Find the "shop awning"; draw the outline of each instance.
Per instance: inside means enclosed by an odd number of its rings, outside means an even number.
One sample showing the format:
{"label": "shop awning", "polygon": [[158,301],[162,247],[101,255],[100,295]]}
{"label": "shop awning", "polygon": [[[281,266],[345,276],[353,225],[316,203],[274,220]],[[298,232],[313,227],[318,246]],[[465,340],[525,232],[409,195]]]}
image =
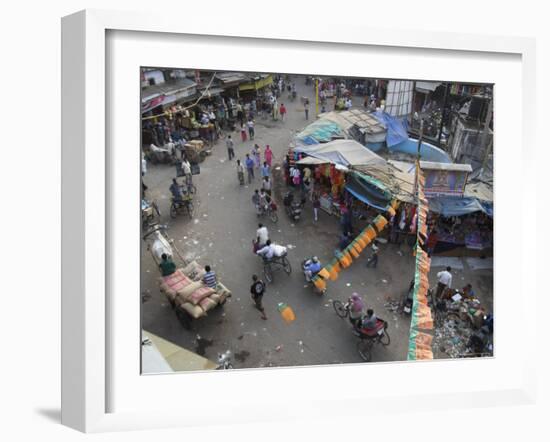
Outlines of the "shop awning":
{"label": "shop awning", "polygon": [[476,212],[481,211],[492,217],[493,215],[493,204],[489,202],[482,202],[475,198],[463,197],[459,198],[455,197],[437,197],[435,198],[429,198],[429,210],[446,217],[456,216],[460,216]]}
{"label": "shop awning", "polygon": [[391,202],[392,198],[390,193],[374,183],[365,176],[361,176],[361,174],[354,173],[349,175],[346,184],[345,189],[349,192],[356,198],[368,205],[380,210],[386,210]]}
{"label": "shop awning", "polygon": [[351,166],[384,165],[387,161],[359,143],[353,140],[336,140],[328,143],[305,146],[296,146],[295,152],[303,153],[322,161],[347,167]]}

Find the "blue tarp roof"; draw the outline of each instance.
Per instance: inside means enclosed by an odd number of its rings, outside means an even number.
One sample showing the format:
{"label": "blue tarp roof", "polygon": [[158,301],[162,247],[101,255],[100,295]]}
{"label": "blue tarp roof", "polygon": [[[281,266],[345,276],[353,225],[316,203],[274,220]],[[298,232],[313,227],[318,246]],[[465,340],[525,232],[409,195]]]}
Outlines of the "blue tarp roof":
{"label": "blue tarp roof", "polygon": [[382,111],[377,111],[372,115],[379,121],[386,126],[387,131],[386,134],[386,143],[388,147],[393,146],[408,140],[408,132],[407,128],[408,124],[405,118],[398,119]]}
{"label": "blue tarp roof", "polygon": [[489,202],[480,202],[478,199],[469,197],[433,197],[429,198],[429,210],[440,214],[446,217],[455,216],[459,216],[479,211],[482,211],[492,217],[493,215],[493,204]]}
{"label": "blue tarp roof", "polygon": [[297,134],[296,138],[305,144],[309,145],[319,143],[329,142],[335,137],[343,137],[344,133],[339,125],[331,121],[324,119],[320,119],[307,126],[304,130]]}

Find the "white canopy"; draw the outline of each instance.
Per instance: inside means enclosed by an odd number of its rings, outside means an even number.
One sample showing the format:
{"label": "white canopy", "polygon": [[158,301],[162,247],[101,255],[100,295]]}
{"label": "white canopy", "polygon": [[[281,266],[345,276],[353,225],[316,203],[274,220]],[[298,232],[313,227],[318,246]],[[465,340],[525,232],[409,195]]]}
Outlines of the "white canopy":
{"label": "white canopy", "polygon": [[297,162],[299,164],[310,164],[331,163],[347,167],[361,165],[365,166],[376,165],[382,165],[386,164],[386,160],[354,140],[335,140],[327,143],[296,147],[294,151],[303,153],[316,159],[315,163],[309,158],[305,158]]}

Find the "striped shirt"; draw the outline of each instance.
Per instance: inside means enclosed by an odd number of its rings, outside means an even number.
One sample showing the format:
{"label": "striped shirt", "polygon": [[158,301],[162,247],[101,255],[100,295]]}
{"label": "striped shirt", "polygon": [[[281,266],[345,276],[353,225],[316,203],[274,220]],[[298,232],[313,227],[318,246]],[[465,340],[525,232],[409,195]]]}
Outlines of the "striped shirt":
{"label": "striped shirt", "polygon": [[216,276],[214,271],[208,271],[210,272],[206,272],[203,278],[203,282],[209,287],[214,288],[216,288],[217,284],[217,281]]}

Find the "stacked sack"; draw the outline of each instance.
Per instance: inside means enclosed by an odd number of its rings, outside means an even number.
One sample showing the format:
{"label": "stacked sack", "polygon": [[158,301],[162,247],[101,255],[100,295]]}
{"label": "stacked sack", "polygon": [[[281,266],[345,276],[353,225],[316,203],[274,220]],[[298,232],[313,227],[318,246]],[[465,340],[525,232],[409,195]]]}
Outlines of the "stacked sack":
{"label": "stacked sack", "polygon": [[206,271],[195,261],[193,261],[182,269],[177,269],[173,274],[159,278],[159,283],[160,289],[167,297],[172,305],[187,312],[195,319],[205,316],[207,312],[223,302],[232,294],[223,284],[218,283],[216,290],[207,286],[201,281]]}

